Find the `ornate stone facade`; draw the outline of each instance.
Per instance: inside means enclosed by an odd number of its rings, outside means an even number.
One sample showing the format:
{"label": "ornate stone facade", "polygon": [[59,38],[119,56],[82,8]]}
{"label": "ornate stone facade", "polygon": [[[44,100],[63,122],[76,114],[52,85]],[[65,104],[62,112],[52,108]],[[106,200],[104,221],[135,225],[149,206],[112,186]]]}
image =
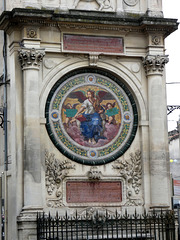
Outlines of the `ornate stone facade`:
{"label": "ornate stone facade", "polygon": [[[161,1],[139,0],[92,0],[88,1],[76,0],[72,1],[62,0],[31,0],[11,0],[7,2],[7,7],[0,17],[0,28],[5,34],[1,34],[0,49],[5,45],[8,53],[0,56],[1,63],[5,66],[0,66],[0,79],[10,79],[10,85],[4,84],[0,87],[7,87],[6,91],[0,91],[0,99],[4,99],[3,92],[8,95],[8,116],[7,120],[8,128],[7,156],[11,156],[12,161],[8,162],[9,169],[3,181],[7,183],[5,194],[3,193],[6,217],[5,222],[5,234],[7,240],[23,240],[36,239],[36,212],[40,211],[63,214],[66,210],[70,216],[78,209],[78,214],[83,216],[86,210],[90,216],[95,216],[95,212],[102,213],[115,213],[117,207],[119,212],[127,210],[134,213],[135,207],[139,212],[154,206],[169,207],[171,202],[169,170],[167,164],[168,154],[166,134],[167,129],[166,120],[166,102],[164,69],[168,59],[165,53],[164,39],[171,33],[176,30],[178,25],[177,20],[163,18]],[[0,153],[0,159],[4,158],[3,149]],[[0,137],[5,133],[0,129]],[[4,173],[2,161],[0,169]]]}

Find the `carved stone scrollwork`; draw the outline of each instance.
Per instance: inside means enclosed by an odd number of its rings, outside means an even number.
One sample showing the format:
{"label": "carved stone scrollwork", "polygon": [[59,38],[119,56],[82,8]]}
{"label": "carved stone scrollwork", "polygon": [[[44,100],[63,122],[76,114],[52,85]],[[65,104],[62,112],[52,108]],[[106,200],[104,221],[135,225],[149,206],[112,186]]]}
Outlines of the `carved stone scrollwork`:
{"label": "carved stone scrollwork", "polygon": [[102,175],[101,171],[99,171],[97,167],[93,166],[93,168],[92,166],[89,172],[88,171],[88,176],[89,180],[100,180],[101,179],[101,175]]}
{"label": "carved stone scrollwork", "polygon": [[[112,5],[110,0],[84,0],[84,2],[91,2],[95,1],[99,6],[98,11],[102,11],[104,9],[113,9]],[[81,0],[80,0],[74,0],[73,7],[73,8],[77,8],[77,7],[80,1],[81,3]]]}
{"label": "carved stone scrollwork", "polygon": [[46,165],[45,180],[46,188],[48,196],[47,199],[47,205],[50,207],[59,207],[63,205],[62,200],[62,182],[64,178],[68,175],[70,169],[75,169],[75,166],[70,163],[72,162],[68,161],[61,161],[55,158],[55,155],[51,153],[50,155],[46,149],[45,154],[45,167]]}
{"label": "carved stone scrollwork", "polygon": [[44,49],[36,49],[32,48],[30,49],[26,48],[23,48],[18,51],[19,55],[19,60],[21,64],[22,69],[30,67],[39,67],[41,62],[43,61],[43,57],[45,56],[45,52]]}
{"label": "carved stone scrollwork", "polygon": [[94,54],[90,54],[89,57],[89,65],[92,66],[97,66],[97,63],[99,59],[99,54],[93,53]]}
{"label": "carved stone scrollwork", "polygon": [[129,206],[133,206],[133,205],[137,206],[139,205],[143,205],[143,201],[140,195],[140,193],[142,182],[142,172],[141,157],[141,153],[139,150],[135,152],[135,154],[130,153],[130,159],[126,160],[117,160],[114,162],[113,169],[119,170],[118,171],[118,175],[123,178],[125,179],[126,185],[126,196],[127,200],[125,204],[125,205]]}
{"label": "carved stone scrollwork", "polygon": [[145,69],[146,73],[147,74],[158,73],[156,72],[162,73],[164,69],[166,62],[167,64],[169,60],[167,55],[162,56],[158,55],[154,56],[155,55],[150,55],[146,56],[143,60],[143,65]]}
{"label": "carved stone scrollwork", "polygon": [[[115,214],[115,211],[111,211],[105,208],[101,207],[88,207],[86,208],[77,212],[78,216],[83,216],[94,220],[95,221],[97,220],[97,216],[99,220],[103,221],[103,218],[108,215],[112,215]],[[72,214],[74,215],[77,213],[75,212]]]}

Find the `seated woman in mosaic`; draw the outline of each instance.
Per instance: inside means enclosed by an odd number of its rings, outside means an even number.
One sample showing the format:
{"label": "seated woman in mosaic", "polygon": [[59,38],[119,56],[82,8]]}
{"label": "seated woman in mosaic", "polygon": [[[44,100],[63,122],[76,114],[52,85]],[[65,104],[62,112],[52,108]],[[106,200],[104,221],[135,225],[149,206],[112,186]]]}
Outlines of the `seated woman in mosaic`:
{"label": "seated woman in mosaic", "polygon": [[[85,140],[90,142],[97,143],[99,139],[106,139],[103,135],[103,115],[105,111],[103,107],[100,104],[100,98],[98,94],[95,98],[95,94],[93,90],[88,90],[87,93],[87,97],[83,95],[83,93],[79,91],[74,93],[77,96],[82,100],[83,99],[84,100],[81,106],[81,107],[75,115],[72,121],[71,122],[75,121],[76,119],[80,121],[81,122],[80,127],[81,132],[84,137]],[[101,95],[103,94],[101,91]],[[103,93],[106,94],[106,92]]]}

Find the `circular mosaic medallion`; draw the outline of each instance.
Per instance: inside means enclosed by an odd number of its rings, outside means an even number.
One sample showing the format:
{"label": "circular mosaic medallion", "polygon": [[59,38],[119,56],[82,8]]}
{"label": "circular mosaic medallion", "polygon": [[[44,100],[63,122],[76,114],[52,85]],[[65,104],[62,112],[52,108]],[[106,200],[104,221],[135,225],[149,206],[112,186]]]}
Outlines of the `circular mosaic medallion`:
{"label": "circular mosaic medallion", "polygon": [[67,74],[58,81],[51,90],[47,100],[46,107],[47,130],[50,137],[55,146],[67,157],[77,162],[88,165],[98,165],[107,163],[114,160],[123,154],[129,147],[134,139],[137,128],[138,118],[136,105],[131,93],[125,85],[117,78],[109,73],[99,70],[80,69],[81,70]]}

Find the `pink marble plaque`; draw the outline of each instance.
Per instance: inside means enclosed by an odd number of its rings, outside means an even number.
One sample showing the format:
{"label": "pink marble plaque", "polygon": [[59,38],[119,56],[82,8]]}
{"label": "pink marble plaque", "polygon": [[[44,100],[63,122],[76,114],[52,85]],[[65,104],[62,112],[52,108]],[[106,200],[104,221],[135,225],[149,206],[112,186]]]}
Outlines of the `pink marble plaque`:
{"label": "pink marble plaque", "polygon": [[110,182],[110,181],[106,182],[100,181],[96,182],[84,181],[68,181],[66,184],[66,198],[68,203],[78,203],[99,202],[107,202],[105,203],[121,202],[122,200],[122,191],[121,182],[117,181]]}
{"label": "pink marble plaque", "polygon": [[124,49],[123,38],[119,37],[110,37],[94,36],[78,35],[68,34],[64,34],[63,37],[63,50],[65,51],[84,52],[90,52],[118,53],[123,53],[124,51]]}

